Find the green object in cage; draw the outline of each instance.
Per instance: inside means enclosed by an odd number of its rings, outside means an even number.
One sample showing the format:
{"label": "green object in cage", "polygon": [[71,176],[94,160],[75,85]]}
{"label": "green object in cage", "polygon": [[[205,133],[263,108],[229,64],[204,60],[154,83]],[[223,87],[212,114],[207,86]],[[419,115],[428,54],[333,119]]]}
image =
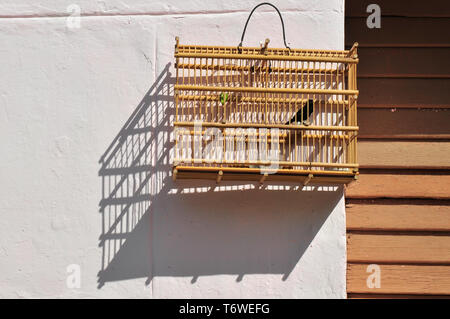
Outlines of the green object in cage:
{"label": "green object in cage", "polygon": [[227,93],[221,93],[220,96],[220,101],[223,106],[227,101],[229,97],[229,94]]}

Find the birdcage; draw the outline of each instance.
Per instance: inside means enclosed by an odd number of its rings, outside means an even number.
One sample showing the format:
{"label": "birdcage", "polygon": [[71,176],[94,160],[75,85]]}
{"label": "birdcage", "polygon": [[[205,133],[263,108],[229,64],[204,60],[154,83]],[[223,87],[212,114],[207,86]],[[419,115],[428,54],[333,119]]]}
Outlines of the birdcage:
{"label": "birdcage", "polygon": [[174,133],[175,141],[173,178],[215,179],[217,183],[223,180],[290,181],[306,184],[310,182],[327,183],[347,183],[357,178],[358,173],[357,152],[357,96],[356,75],[358,59],[356,42],[350,50],[315,50],[291,49],[286,44],[284,33],[284,23],[278,10],[282,23],[285,48],[269,48],[269,38],[259,47],[241,47],[246,28],[254,8],[248,19],[239,46],[220,46],[182,45],[176,37],[175,54],[176,83],[174,87],[175,107]]}

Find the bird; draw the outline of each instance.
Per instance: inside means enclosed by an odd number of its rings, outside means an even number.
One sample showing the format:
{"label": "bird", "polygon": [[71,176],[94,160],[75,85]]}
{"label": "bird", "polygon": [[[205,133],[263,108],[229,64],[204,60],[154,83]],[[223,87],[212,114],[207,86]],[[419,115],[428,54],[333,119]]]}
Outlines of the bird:
{"label": "bird", "polygon": [[310,117],[313,112],[314,108],[314,103],[313,99],[308,99],[308,101],[303,104],[303,105],[289,121],[284,124],[287,125],[296,122],[300,125],[310,125],[309,117]]}

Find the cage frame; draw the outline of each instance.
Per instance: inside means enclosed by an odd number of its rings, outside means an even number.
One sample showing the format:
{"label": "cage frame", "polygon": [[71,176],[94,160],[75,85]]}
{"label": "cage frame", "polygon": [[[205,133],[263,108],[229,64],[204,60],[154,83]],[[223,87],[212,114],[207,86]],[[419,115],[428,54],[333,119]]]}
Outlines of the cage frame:
{"label": "cage frame", "polygon": [[[330,102],[332,111],[333,103],[342,104],[342,112],[347,115],[345,125],[303,125],[303,118],[301,124],[265,123],[250,123],[223,121],[201,121],[202,128],[233,129],[248,128],[289,130],[289,135],[294,129],[297,144],[297,134],[302,134],[300,139],[309,138],[321,140],[325,136],[316,132],[328,132],[332,143],[334,137],[337,144],[342,138],[342,144],[346,143],[345,163],[333,163],[310,161],[279,161],[271,162],[282,166],[274,171],[263,167],[269,163],[262,161],[248,161],[234,163],[230,166],[227,162],[208,161],[203,158],[193,158],[190,163],[174,155],[173,164],[173,179],[213,179],[218,183],[224,180],[258,181],[262,183],[268,181],[282,181],[297,182],[305,185],[309,183],[336,184],[348,184],[358,178],[357,145],[357,136],[359,128],[357,124],[357,100],[359,93],[357,86],[358,43],[354,44],[350,50],[334,50],[275,48],[268,48],[269,38],[259,47],[192,45],[181,45],[176,36],[175,55],[176,80],[174,85],[175,117],[173,124],[175,132],[175,154],[178,146],[177,130],[190,129],[188,134],[194,136],[199,133],[191,130],[199,124],[197,120],[182,120],[183,104],[188,100],[196,101],[215,102],[220,98],[217,92],[260,94],[260,97],[241,97],[241,101],[256,99],[253,103],[265,104],[272,103],[287,103],[275,98],[269,98],[268,94],[288,94],[292,101],[291,94],[303,97],[297,103],[301,104],[312,95],[342,96],[347,98]],[[327,69],[319,67],[324,63],[336,63],[336,69],[329,69],[330,75],[335,70],[338,79],[338,65],[343,66],[342,75],[342,88],[286,88],[262,86],[211,86],[208,80],[212,71],[243,71],[242,65],[213,64],[215,60],[220,61],[230,60],[269,61],[269,66],[274,61],[293,62],[303,62],[313,63],[313,71],[323,72],[327,83]],[[196,78],[189,78],[186,84],[185,70],[200,73],[201,83],[197,83]],[[302,82],[304,69],[277,70],[273,68],[270,72],[298,73],[302,72]],[[206,70],[206,80],[201,75]],[[267,141],[272,137],[268,135],[264,137]],[[197,94],[186,94],[186,92],[194,92]],[[257,69],[254,63],[253,73]],[[308,82],[311,74],[308,70]],[[260,168],[251,167],[260,164]],[[323,80],[319,76],[319,84]],[[319,68],[315,71],[318,62]],[[228,75],[231,79],[234,75]]]}

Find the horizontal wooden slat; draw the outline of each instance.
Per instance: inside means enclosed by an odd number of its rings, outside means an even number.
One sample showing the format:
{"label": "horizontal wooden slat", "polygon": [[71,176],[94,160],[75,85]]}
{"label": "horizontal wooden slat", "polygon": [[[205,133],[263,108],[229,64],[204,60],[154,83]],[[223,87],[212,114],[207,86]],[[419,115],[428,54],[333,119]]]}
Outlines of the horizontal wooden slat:
{"label": "horizontal wooden slat", "polygon": [[446,104],[433,105],[421,104],[401,104],[391,105],[380,103],[382,104],[363,104],[359,103],[358,108],[359,109],[393,109],[391,108],[400,109],[450,109],[450,103]]}
{"label": "horizontal wooden slat", "polygon": [[386,46],[394,43],[396,46],[408,44],[419,45],[436,46],[446,45],[450,44],[450,34],[448,31],[450,28],[450,18],[425,18],[381,17],[381,28],[368,29],[366,22],[366,17],[360,17],[356,18],[348,17],[346,19],[345,37],[347,46],[351,46],[354,41],[359,42],[361,46],[368,45]]}
{"label": "horizontal wooden slat", "polygon": [[358,111],[358,124],[360,128],[359,135],[403,135],[420,134],[427,135],[450,134],[450,109],[367,109],[363,108]]}
{"label": "horizontal wooden slat", "polygon": [[448,77],[450,73],[450,48],[365,48],[363,47],[358,50],[360,61],[358,65],[358,76],[401,76]]}
{"label": "horizontal wooden slat", "polygon": [[450,105],[450,79],[390,79],[365,78],[358,80],[358,88],[360,92],[358,103],[365,105],[377,105],[381,104],[390,106],[391,108],[403,105],[414,105],[417,107]]}
{"label": "horizontal wooden slat", "polygon": [[393,171],[392,173],[368,174],[362,172],[356,182],[350,184],[346,190],[345,195],[348,198],[362,199],[379,198],[411,198],[450,199],[450,175],[442,175],[436,174],[432,175],[428,175],[424,173],[418,174],[400,174]]}
{"label": "horizontal wooden slat", "polygon": [[395,294],[382,294],[368,293],[364,294],[360,293],[351,293],[347,294],[347,299],[450,299],[450,295],[427,295]]}
{"label": "horizontal wooden slat", "polygon": [[450,231],[450,205],[431,205],[395,204],[391,203],[387,204],[346,204],[347,230],[368,231],[446,231]]}
{"label": "horizontal wooden slat", "polygon": [[350,58],[343,56],[338,57],[334,56],[323,56],[318,54],[314,55],[302,54],[283,54],[281,55],[276,53],[264,55],[261,55],[259,52],[252,54],[223,52],[219,53],[209,53],[205,50],[199,52],[194,49],[192,52],[183,52],[175,53],[175,58],[181,58],[218,59],[240,59],[261,60],[298,61],[325,62],[335,62],[358,63],[357,59]]}
{"label": "horizontal wooden slat", "polygon": [[386,79],[384,78],[393,79],[450,79],[450,75],[444,74],[422,74],[418,73],[404,74],[395,73],[389,74],[379,73],[381,74],[362,74],[358,75],[359,80],[360,79],[366,78],[377,79]]}
{"label": "horizontal wooden slat", "polygon": [[375,2],[372,0],[345,0],[346,8],[345,12],[346,16],[367,16],[371,13],[366,12],[369,4],[375,3],[380,6],[382,15],[386,15],[422,17],[441,17],[445,16],[450,17],[450,7],[447,0],[429,0],[425,2],[422,0],[396,1],[388,0],[378,0]]}
{"label": "horizontal wooden slat", "polygon": [[365,134],[365,135],[358,135],[359,140],[391,140],[404,141],[402,140],[411,141],[450,141],[450,134],[395,134],[385,135],[381,134],[377,135],[370,135]]}
{"label": "horizontal wooden slat", "polygon": [[218,86],[188,85],[176,84],[174,87],[175,90],[190,91],[204,91],[219,92],[223,91],[232,92],[240,92],[263,93],[275,93],[298,94],[330,94],[353,95],[357,95],[359,92],[356,90],[348,90],[326,89],[310,89],[288,88],[262,87],[249,87],[225,86],[227,87]]}
{"label": "horizontal wooden slat", "polygon": [[450,167],[450,141],[434,142],[399,141],[362,140],[358,142],[358,158],[360,166],[374,165],[372,166],[380,165],[403,166],[407,167],[422,166]]}
{"label": "horizontal wooden slat", "polygon": [[347,279],[347,293],[367,293],[390,294],[421,294],[428,295],[432,294],[439,295],[450,295],[450,266],[410,265],[379,265],[381,275],[380,288],[368,288],[367,279],[371,273],[367,271],[367,264],[353,264],[348,264]]}
{"label": "horizontal wooden slat", "polygon": [[394,234],[390,235],[380,234],[363,234],[351,233],[347,235],[347,242],[348,250],[347,254],[348,262],[379,263],[398,263],[409,264],[413,263],[426,264],[450,264],[450,236],[420,235],[402,235]]}

